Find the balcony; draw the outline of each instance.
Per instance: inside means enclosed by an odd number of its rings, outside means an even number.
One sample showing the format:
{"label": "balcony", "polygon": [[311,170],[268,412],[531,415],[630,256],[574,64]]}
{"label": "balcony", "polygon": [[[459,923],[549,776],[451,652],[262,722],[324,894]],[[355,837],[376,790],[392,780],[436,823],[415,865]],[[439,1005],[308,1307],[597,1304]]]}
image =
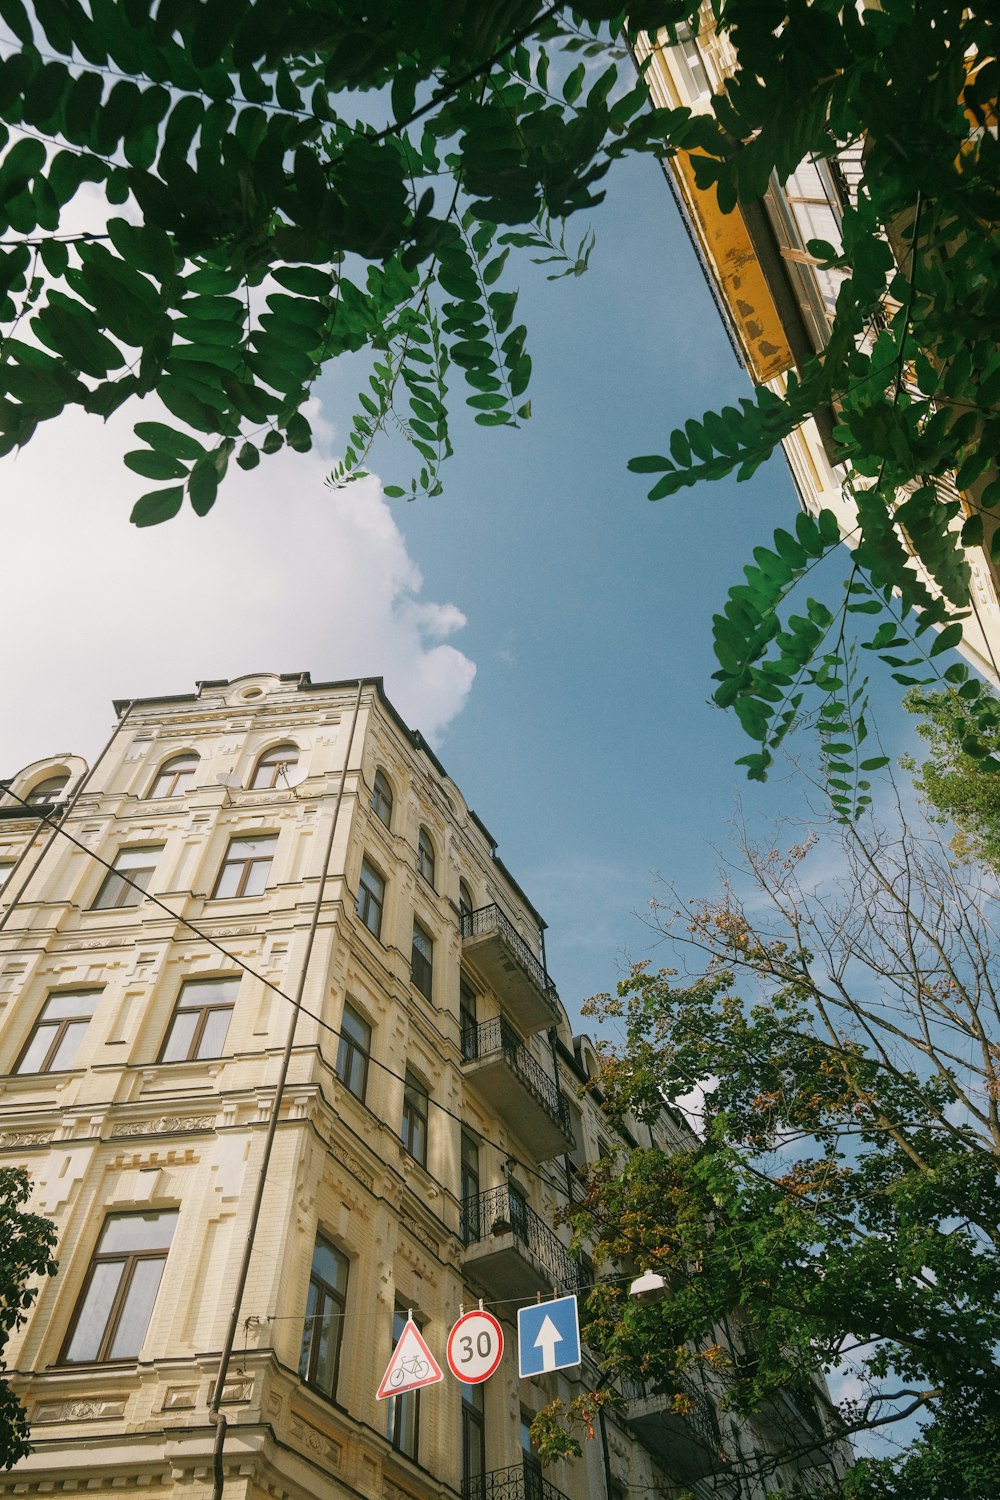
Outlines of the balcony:
{"label": "balcony", "polygon": [[505,1185],[465,1199],[462,1204],[461,1235],[466,1246],[465,1269],[479,1280],[493,1298],[505,1299],[529,1299],[540,1293],[582,1294],[588,1287],[583,1267],[569,1253],[546,1223],[531,1209],[517,1191]]}
{"label": "balcony", "polygon": [[677,1375],[674,1379],[676,1393],[656,1393],[640,1382],[622,1378],[620,1385],[625,1398],[627,1419],[643,1443],[672,1478],[688,1484],[719,1472],[727,1466],[722,1451],[722,1440],[714,1405],[703,1389],[688,1377]]}
{"label": "balcony", "polygon": [[462,1500],[568,1500],[563,1493],[542,1476],[540,1468],[536,1463],[525,1461],[517,1465],[464,1479],[462,1485]]}
{"label": "balcony", "polygon": [[461,1038],[463,1074],[523,1142],[531,1148],[535,1160],[540,1162],[571,1149],[574,1138],[568,1103],[556,1084],[522,1043],[512,1027],[498,1017],[479,1025],[463,1030]]}
{"label": "balcony", "polygon": [[476,967],[501,1001],[517,1028],[526,1036],[556,1023],[559,1018],[558,996],[554,985],[524,939],[498,905],[492,904],[462,915],[461,922],[463,953]]}

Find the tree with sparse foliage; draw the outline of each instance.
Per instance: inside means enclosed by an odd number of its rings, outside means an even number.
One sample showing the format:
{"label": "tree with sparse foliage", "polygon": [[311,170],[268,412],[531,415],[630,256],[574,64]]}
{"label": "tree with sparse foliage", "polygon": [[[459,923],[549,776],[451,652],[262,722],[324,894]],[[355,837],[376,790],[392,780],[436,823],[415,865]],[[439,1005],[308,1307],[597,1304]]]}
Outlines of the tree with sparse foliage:
{"label": "tree with sparse foliage", "polygon": [[[671,1404],[704,1381],[720,1403],[720,1471],[775,1494],[877,1500],[949,1500],[1000,1493],[1000,962],[995,935],[999,901],[993,876],[955,863],[934,835],[862,836],[853,829],[844,838],[837,875],[811,875],[810,849],[745,851],[755,883],[745,903],[730,888],[716,904],[659,904],[653,922],[706,961],[697,974],[643,968],[587,1008],[625,1031],[621,1045],[605,1044],[600,1086],[610,1115],[653,1119],[699,1090],[704,1097],[686,1144],[671,1152],[651,1146],[595,1168],[571,1223],[598,1263],[597,1288],[588,1300],[583,1332],[602,1363],[602,1387],[569,1412],[549,1409],[535,1431],[549,1457],[572,1449],[595,1404],[617,1400],[622,1380],[640,1380]],[[814,1460],[820,1430],[832,1438],[889,1435],[888,1457],[859,1463],[845,1478]],[[663,1301],[647,1304],[630,1299],[622,1268],[657,1272],[668,1284]],[[767,1455],[739,1446],[726,1427],[746,1415],[773,1432]],[[851,1384],[834,1406],[816,1395],[814,1372]],[[806,1414],[781,1430],[772,1418],[780,1410]]]}
{"label": "tree with sparse foliage", "polygon": [[4,1377],[2,1355],[10,1333],[21,1326],[37,1295],[39,1286],[30,1279],[55,1274],[57,1265],[51,1255],[56,1241],[55,1227],[48,1219],[23,1211],[30,1196],[31,1184],[23,1169],[0,1168],[0,1465],[9,1469],[30,1451],[28,1422],[24,1407]]}
{"label": "tree with sparse foliage", "polygon": [[[717,702],[733,708],[757,747],[743,760],[751,777],[764,777],[778,746],[804,716],[817,723],[835,809],[845,819],[868,805],[865,694],[862,646],[905,684],[933,681],[970,608],[968,546],[998,552],[1000,414],[1000,163],[996,8],[979,0],[774,0],[639,0],[624,13],[607,0],[406,0],[0,0],[0,18],[10,33],[0,65],[0,452],[12,452],[71,406],[103,419],[135,399],[156,394],[167,420],[139,420],[127,466],[149,484],[131,513],[142,527],[212,508],[231,462],[249,469],[284,446],[304,452],[313,441],[306,406],[330,363],[366,351],[371,371],[332,482],[342,485],[364,472],[377,436],[391,426],[411,444],[413,470],[388,495],[439,494],[456,383],[482,426],[518,426],[530,416],[527,329],[516,318],[524,256],[548,265],[550,278],[585,271],[592,240],[569,222],[600,201],[609,169],[629,154],[690,152],[700,186],[716,192],[723,211],[756,200],[804,162],[863,145],[860,186],[843,211],[842,245],[808,248],[844,276],[827,348],[790,375],[785,396],[765,388],[670,435],[667,454],[634,458],[632,469],[656,476],[651,499],[674,495],[702,478],[751,475],[795,426],[816,413],[828,417],[858,515],[848,596],[789,603],[813,583],[817,562],[841,544],[832,513],[802,517],[761,548],[716,620]],[[732,42],[737,68],[706,114],[651,107],[624,45],[643,32],[698,34],[709,19]],[[975,685],[957,665],[944,674],[969,688],[965,714],[976,721]]]}

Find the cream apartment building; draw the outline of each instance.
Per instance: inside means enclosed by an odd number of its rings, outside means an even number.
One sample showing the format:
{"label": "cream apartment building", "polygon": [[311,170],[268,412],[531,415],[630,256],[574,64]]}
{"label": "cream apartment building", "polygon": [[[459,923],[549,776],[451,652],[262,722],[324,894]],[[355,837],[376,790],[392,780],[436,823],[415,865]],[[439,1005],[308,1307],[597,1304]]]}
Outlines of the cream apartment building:
{"label": "cream apartment building", "polygon": [[[830,1411],[821,1386],[751,1431],[696,1388],[686,1416],[657,1394],[630,1386],[581,1459],[540,1471],[526,1433],[535,1411],[594,1376],[590,1366],[518,1380],[514,1322],[519,1305],[587,1289],[591,1268],[569,1252],[559,1216],[585,1163],[639,1143],[639,1131],[614,1134],[583,1087],[596,1065],[591,1043],[574,1036],[545,964],[544,921],[497,856],[495,842],[421,736],[405,726],[376,679],[322,684],[296,673],[204,682],[191,694],[118,703],[114,733],[90,769],[76,756],[52,756],[13,775],[0,800],[0,1163],[24,1165],[35,1185],[33,1206],[57,1224],[59,1271],[8,1348],[8,1371],[28,1411],[35,1451],[0,1479],[0,1495],[82,1494],[241,1499],[377,1496],[395,1500],[617,1500],[632,1494],[757,1495],[727,1478],[736,1459],[805,1432],[814,1449],[781,1470],[787,1477],[817,1462]],[[381,1403],[374,1395],[409,1314],[441,1363],[453,1321],[481,1301],[506,1331],[507,1353],[484,1385],[444,1381]],[[665,1116],[663,1139],[684,1130]]]}
{"label": "cream apartment building", "polygon": [[[842,209],[855,199],[864,149],[860,143],[834,160],[806,161],[782,184],[774,176],[763,199],[721,214],[715,192],[697,186],[690,153],[678,152],[664,165],[665,175],[684,220],[735,353],[754,381],[784,395],[788,372],[827,346],[842,273],[818,266],[806,246],[815,238],[840,248]],[[721,91],[737,66],[728,34],[717,32],[710,5],[704,4],[697,38],[681,25],[676,44],[665,34],[641,37],[635,59],[646,64],[645,79],[654,105],[710,112],[712,95]],[[832,413],[824,420],[809,418],[782,444],[803,508],[814,515],[823,508],[833,511],[848,545],[857,523],[856,507],[844,490],[847,471],[835,458]],[[992,686],[1000,689],[1000,582],[982,547],[966,550],[971,574],[971,614],[963,623],[963,639],[958,649]],[[959,528],[972,508],[952,486],[943,498],[960,502]],[[920,570],[932,592],[938,592],[934,581]]]}

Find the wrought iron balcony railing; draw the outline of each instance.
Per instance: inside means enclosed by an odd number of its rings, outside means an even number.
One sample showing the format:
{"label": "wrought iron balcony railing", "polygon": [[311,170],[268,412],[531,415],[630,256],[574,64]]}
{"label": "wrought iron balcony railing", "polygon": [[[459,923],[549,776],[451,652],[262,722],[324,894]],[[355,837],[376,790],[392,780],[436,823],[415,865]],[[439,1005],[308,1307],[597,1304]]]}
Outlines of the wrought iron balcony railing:
{"label": "wrought iron balcony railing", "polygon": [[500,1052],[511,1070],[570,1138],[574,1136],[568,1103],[556,1084],[523,1044],[514,1029],[500,1016],[463,1031],[461,1037],[462,1056],[465,1061],[481,1060]]}
{"label": "wrought iron balcony railing", "polygon": [[460,1230],[464,1244],[470,1245],[511,1234],[534,1258],[543,1268],[554,1288],[570,1293],[584,1294],[589,1288],[589,1279],[582,1264],[572,1257],[546,1223],[527,1204],[521,1194],[507,1186],[491,1189],[463,1200]]}
{"label": "wrought iron balcony railing", "polygon": [[541,993],[553,999],[557,998],[555,986],[526,942],[500,907],[496,904],[491,904],[463,914],[461,918],[461,936],[465,939],[494,935],[501,936],[521,966]]}
{"label": "wrought iron balcony railing", "polygon": [[463,1500],[567,1500],[565,1494],[544,1478],[538,1465],[527,1460],[520,1464],[463,1479],[462,1492]]}
{"label": "wrought iron balcony railing", "polygon": [[[669,1416],[679,1429],[685,1431],[693,1444],[704,1450],[705,1459],[718,1455],[721,1445],[721,1435],[714,1403],[704,1390],[688,1376],[679,1373],[673,1377],[675,1390],[669,1394],[658,1392],[648,1384],[622,1376],[618,1382],[627,1403],[635,1403],[655,1400],[664,1402],[664,1414]],[[675,1405],[672,1399],[674,1393],[683,1399]]]}

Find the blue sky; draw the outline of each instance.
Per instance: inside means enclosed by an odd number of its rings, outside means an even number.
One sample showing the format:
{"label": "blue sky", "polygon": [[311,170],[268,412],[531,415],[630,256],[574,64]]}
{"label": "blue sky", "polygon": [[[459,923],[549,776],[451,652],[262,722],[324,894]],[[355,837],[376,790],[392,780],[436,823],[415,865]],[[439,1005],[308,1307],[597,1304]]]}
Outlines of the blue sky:
{"label": "blue sky", "polygon": [[[520,432],[480,428],[460,415],[442,499],[387,503],[370,480],[333,495],[322,483],[349,423],[354,371],[331,377],[320,391],[327,450],[308,456],[284,454],[226,485],[213,514],[138,533],[127,522],[139,486],[120,464],[135,411],[106,425],[74,417],[40,434],[21,457],[4,461],[7,557],[24,559],[5,584],[7,618],[17,621],[18,649],[8,661],[6,721],[0,725],[0,770],[7,775],[42,754],[73,750],[92,758],[112,725],[110,698],[188,690],[196,679],[257,670],[310,670],[316,679],[378,673],[405,718],[434,738],[443,762],[499,842],[500,853],[549,921],[548,965],[572,1014],[579,999],[615,983],[628,957],[645,957],[650,937],[639,919],[660,872],[684,894],[711,894],[738,806],[751,826],[807,814],[807,784],[782,770],[764,787],[748,784],[733,762],[749,748],[732,717],[711,707],[711,618],[757,543],[794,517],[796,500],[784,461],[776,459],[745,486],[724,481],[651,506],[642,478],[625,472],[629,455],[662,450],[671,426],[748,391],[656,163],[627,163],[611,174],[608,201],[592,215],[598,240],[588,275],[551,284],[533,267],[521,282],[534,365],[532,421]],[[891,689],[882,693],[878,725],[893,755],[913,736]],[[399,479],[408,457],[390,444],[375,453],[373,467],[386,483]]]}

